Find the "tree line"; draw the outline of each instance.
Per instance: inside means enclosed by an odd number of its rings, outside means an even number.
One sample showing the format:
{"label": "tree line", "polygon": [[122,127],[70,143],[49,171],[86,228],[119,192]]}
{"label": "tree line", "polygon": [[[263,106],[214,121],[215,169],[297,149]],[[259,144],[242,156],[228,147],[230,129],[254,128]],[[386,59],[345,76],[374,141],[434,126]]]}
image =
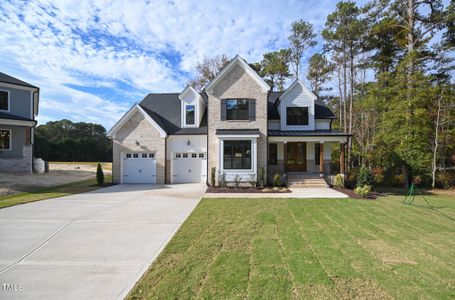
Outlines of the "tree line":
{"label": "tree line", "polygon": [[36,128],[35,135],[35,157],[40,157],[47,161],[84,162],[112,162],[112,144],[110,140],[107,136],[106,130],[102,125],[82,122],[74,123],[71,120],[62,120],[49,122]]}
{"label": "tree line", "polygon": [[[340,1],[333,12],[328,15],[324,27],[320,32],[316,32],[312,24],[303,20],[297,20],[291,24],[287,48],[265,53],[261,61],[250,64],[253,69],[266,80],[273,90],[283,91],[289,81],[298,78],[306,81],[316,95],[325,101],[337,113],[338,121],[334,128],[353,135],[348,144],[347,166],[352,177],[361,166],[372,170],[376,180],[391,184],[403,184],[407,186],[413,180],[433,187],[437,185],[446,187],[455,185],[455,87],[453,82],[455,35],[455,0],[445,7],[441,0],[372,0],[362,7],[351,1]],[[204,59],[195,66],[199,75],[189,83],[200,90],[230,61],[226,54],[216,57]],[[314,49],[320,35],[323,49],[309,58],[305,78],[301,70],[305,53]]]}

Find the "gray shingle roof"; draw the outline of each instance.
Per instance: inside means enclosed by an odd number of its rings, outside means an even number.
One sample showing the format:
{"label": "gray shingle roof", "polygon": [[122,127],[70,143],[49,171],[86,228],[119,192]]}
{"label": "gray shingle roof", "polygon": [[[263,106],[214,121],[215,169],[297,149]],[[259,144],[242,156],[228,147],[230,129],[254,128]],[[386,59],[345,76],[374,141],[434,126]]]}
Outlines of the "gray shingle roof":
{"label": "gray shingle roof", "polygon": [[4,112],[0,112],[0,119],[18,120],[23,121],[30,121],[37,122],[34,120],[29,118],[18,116],[8,113]]}
{"label": "gray shingle roof", "polygon": [[[279,98],[284,92],[272,92],[269,94],[268,101],[268,116],[269,120],[279,120],[280,118],[276,104]],[[323,100],[317,99],[315,102],[315,118],[318,119],[336,119],[335,115],[332,112],[326,105]]]}
{"label": "gray shingle roof", "polygon": [[0,72],[0,82],[1,82],[18,85],[34,88],[39,88],[28,83],[11,76],[4,73]]}
{"label": "gray shingle roof", "polygon": [[[165,132],[172,135],[185,134],[207,134],[207,117],[205,112],[199,128],[181,128],[181,101],[179,98],[179,93],[165,93],[161,94],[148,94],[139,104],[158,124]],[[205,95],[201,94],[205,102],[206,97]]]}
{"label": "gray shingle roof", "polygon": [[317,130],[311,131],[313,130],[293,131],[287,131],[273,130],[269,130],[268,132],[268,136],[350,136],[350,134],[332,130]]}

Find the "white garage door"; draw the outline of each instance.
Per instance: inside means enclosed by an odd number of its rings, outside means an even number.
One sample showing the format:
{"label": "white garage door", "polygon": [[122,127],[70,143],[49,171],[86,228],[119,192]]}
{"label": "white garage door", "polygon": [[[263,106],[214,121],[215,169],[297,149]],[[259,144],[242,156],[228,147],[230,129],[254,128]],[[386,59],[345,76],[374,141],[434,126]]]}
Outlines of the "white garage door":
{"label": "white garage door", "polygon": [[156,183],[156,162],[154,153],[139,153],[129,152],[127,153],[123,153],[123,162],[122,169],[123,183]]}
{"label": "white garage door", "polygon": [[207,177],[207,161],[205,153],[189,153],[184,152],[180,153],[174,153],[173,158],[172,165],[173,163],[172,169],[173,183],[205,182]]}

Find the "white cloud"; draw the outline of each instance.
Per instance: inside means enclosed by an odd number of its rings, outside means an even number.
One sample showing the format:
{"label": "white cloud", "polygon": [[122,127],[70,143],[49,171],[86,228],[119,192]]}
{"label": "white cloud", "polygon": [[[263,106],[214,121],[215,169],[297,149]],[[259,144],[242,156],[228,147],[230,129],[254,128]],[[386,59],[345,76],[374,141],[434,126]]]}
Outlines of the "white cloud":
{"label": "white cloud", "polygon": [[[152,1],[110,0],[88,1],[73,0],[57,1],[32,0],[24,2],[0,2],[0,44],[0,63],[4,71],[41,87],[41,111],[44,119],[59,118],[97,122],[110,127],[128,107],[148,92],[178,91],[183,88],[196,62],[204,56],[210,56],[226,53],[231,56],[239,54],[249,61],[259,60],[264,52],[286,47],[289,26],[292,21],[302,18],[313,23],[318,30],[322,28],[326,15],[335,7],[335,1],[330,0],[284,1],[222,1],[198,0]],[[102,98],[89,90],[94,87],[106,87],[117,91],[114,98]],[[74,85],[85,87],[84,92],[67,86]]]}

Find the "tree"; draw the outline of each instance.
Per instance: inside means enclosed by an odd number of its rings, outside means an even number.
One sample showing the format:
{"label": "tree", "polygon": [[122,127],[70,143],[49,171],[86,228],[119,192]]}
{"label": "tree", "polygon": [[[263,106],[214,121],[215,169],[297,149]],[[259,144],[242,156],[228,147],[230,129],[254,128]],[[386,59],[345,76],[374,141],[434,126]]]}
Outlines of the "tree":
{"label": "tree", "polygon": [[313,25],[310,23],[301,20],[291,23],[291,34],[288,38],[290,45],[290,59],[291,65],[294,71],[294,75],[296,79],[299,79],[300,70],[302,58],[305,50],[316,45],[317,44],[315,40],[316,36],[314,32]]}
{"label": "tree", "polygon": [[314,93],[318,95],[322,91],[324,90],[323,85],[327,83],[327,82],[331,80],[331,74],[333,73],[335,66],[334,64],[330,63],[324,55],[317,53],[310,58],[309,63],[307,78],[309,80],[311,88]]}
{"label": "tree", "polygon": [[96,173],[96,178],[98,185],[104,185],[105,179],[104,173],[102,169],[101,163],[99,162],[98,161]]}
{"label": "tree", "polygon": [[190,80],[188,84],[194,87],[197,91],[202,91],[203,89],[210,81],[214,79],[219,72],[228,64],[230,60],[226,54],[221,54],[223,55],[212,57],[213,58],[205,57],[201,61],[196,64],[196,69],[197,73],[196,77]]}
{"label": "tree", "polygon": [[249,64],[270,86],[272,90],[276,90],[283,91],[284,87],[285,80],[291,76],[289,72],[289,67],[290,49],[280,49],[282,50],[271,52],[265,53],[261,62]]}

